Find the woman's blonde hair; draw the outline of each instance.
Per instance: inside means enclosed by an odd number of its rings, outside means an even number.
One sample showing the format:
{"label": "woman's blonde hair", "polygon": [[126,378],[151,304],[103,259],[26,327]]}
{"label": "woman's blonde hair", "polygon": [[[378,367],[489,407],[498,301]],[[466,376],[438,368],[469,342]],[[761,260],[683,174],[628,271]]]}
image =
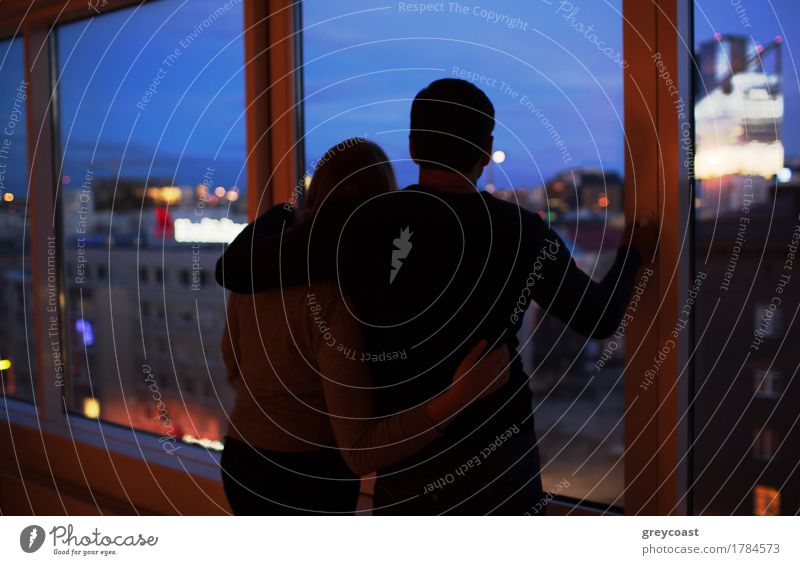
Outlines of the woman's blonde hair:
{"label": "woman's blonde hair", "polygon": [[380,146],[362,137],[355,137],[343,141],[328,150],[317,163],[304,201],[304,213],[311,216],[325,203],[348,200],[363,201],[373,196],[396,190],[397,186],[393,168],[387,156]]}

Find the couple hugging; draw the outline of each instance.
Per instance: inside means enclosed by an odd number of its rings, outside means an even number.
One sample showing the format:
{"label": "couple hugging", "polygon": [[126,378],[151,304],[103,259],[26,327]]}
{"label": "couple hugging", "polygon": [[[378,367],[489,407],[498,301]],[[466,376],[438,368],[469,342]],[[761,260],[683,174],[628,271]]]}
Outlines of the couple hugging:
{"label": "couple hugging", "polygon": [[613,266],[599,283],[579,270],[562,240],[540,216],[475,188],[493,150],[494,106],[478,87],[460,79],[441,79],[420,90],[411,105],[409,155],[419,167],[419,183],[398,191],[393,169],[381,147],[363,138],[352,138],[328,150],[315,169],[302,210],[279,203],[247,226],[216,263],[216,282],[231,291],[222,349],[229,380],[236,392],[221,464],[225,493],[235,514],[351,514],[356,512],[360,476],[375,472],[373,514],[533,514],[545,511],[530,385],[517,352],[517,333],[531,301],[588,338],[605,338],[615,331],[627,305],[640,264],[655,252],[655,223],[628,224]]}

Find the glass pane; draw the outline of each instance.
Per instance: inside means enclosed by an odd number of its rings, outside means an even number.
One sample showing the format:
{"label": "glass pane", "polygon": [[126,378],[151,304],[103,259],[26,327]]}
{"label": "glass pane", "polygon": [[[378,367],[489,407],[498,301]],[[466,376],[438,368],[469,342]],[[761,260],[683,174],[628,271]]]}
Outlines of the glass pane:
{"label": "glass pane", "polygon": [[225,317],[225,293],[213,282],[213,269],[223,243],[231,240],[246,222],[246,200],[242,4],[211,1],[155,2],[57,27],[61,150],[60,171],[63,233],[66,257],[70,411],[162,435],[166,451],[174,438],[219,447],[231,398],[219,349]]}
{"label": "glass pane", "polygon": [[23,38],[0,41],[0,271],[2,278],[0,285],[0,380],[3,394],[29,400],[34,400],[34,375],[35,353],[32,340],[33,336],[29,225],[28,202],[28,159],[26,119],[26,104],[28,85],[25,75]]}
{"label": "glass pane", "polygon": [[[308,0],[303,2],[304,102],[306,176],[326,150],[347,137],[363,135],[382,146],[392,161],[401,187],[417,182],[417,168],[408,155],[408,125],[411,102],[418,91],[438,78],[451,77],[472,81],[486,92],[496,108],[495,159],[479,182],[479,188],[541,214],[570,246],[578,264],[599,281],[613,262],[624,225],[623,178],[623,71],[621,2],[526,2],[498,3],[492,8],[454,3],[435,4]],[[545,489],[561,495],[613,505],[623,504],[623,380],[624,338],[620,335],[605,342],[585,339],[534,307],[528,311],[520,333],[521,355],[532,382]]]}
{"label": "glass pane", "polygon": [[694,514],[796,514],[800,506],[797,484],[800,455],[800,431],[796,428],[797,410],[795,377],[800,359],[796,318],[800,297],[796,274],[800,233],[800,100],[797,71],[789,48],[800,30],[800,6],[792,0],[750,3],[695,1],[695,76],[695,282],[694,428],[692,478]]}

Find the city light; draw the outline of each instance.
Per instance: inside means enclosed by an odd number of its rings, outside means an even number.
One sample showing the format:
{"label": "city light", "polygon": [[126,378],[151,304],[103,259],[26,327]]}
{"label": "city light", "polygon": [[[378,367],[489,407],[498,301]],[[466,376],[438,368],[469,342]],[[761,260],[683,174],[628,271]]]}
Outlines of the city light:
{"label": "city light", "polygon": [[0,371],[4,371],[10,369],[11,365],[12,365],[10,360],[8,359],[0,359]]}
{"label": "city light", "polygon": [[83,344],[86,346],[90,346],[94,344],[94,340],[93,327],[91,322],[80,318],[75,321],[75,330],[81,335]]}
{"label": "city light", "polygon": [[777,173],[777,178],[779,182],[786,183],[791,181],[792,177],[792,170],[786,167],[782,167]]}
{"label": "city light", "polygon": [[198,438],[190,434],[184,434],[181,439],[186,443],[199,445],[208,449],[222,451],[224,447],[223,443],[217,440],[213,440],[208,438]]}
{"label": "city light", "polygon": [[83,402],[83,412],[84,416],[88,418],[95,419],[99,418],[100,414],[100,402],[96,398],[86,397]]}
{"label": "city light", "polygon": [[225,194],[226,192],[225,188],[221,186],[217,186],[214,191],[214,193],[218,198],[222,198]]}
{"label": "city light", "polygon": [[495,163],[500,164],[504,162],[506,158],[506,154],[502,151],[500,150],[496,150],[492,155],[492,159]]}
{"label": "city light", "polygon": [[175,219],[174,226],[174,237],[176,242],[210,243],[229,243],[248,225],[244,223],[238,223],[226,218],[216,219],[204,218],[199,222],[194,222],[185,218]]}
{"label": "city light", "polygon": [[604,194],[600,196],[598,200],[598,204],[601,208],[605,208],[609,205],[609,201],[608,197]]}
{"label": "city light", "polygon": [[153,200],[160,203],[171,205],[180,201],[181,195],[181,188],[174,186],[164,186],[162,187],[151,187],[147,188],[147,195]]}
{"label": "city light", "polygon": [[[759,44],[754,47],[759,61],[768,51],[776,50],[777,68],[772,72],[754,69],[745,54],[749,39],[743,36],[717,36],[718,43],[703,69],[710,69],[703,80],[714,87],[695,103],[696,138],[695,175],[698,179],[716,179],[732,175],[771,178],[784,167],[784,148],[780,134],[780,125],[784,117],[784,102],[781,85],[779,37],[771,45]],[[733,62],[728,61],[729,53],[739,53]]]}
{"label": "city light", "polygon": [[13,193],[7,192],[3,195],[3,200],[6,202],[11,202],[14,200],[14,196]]}

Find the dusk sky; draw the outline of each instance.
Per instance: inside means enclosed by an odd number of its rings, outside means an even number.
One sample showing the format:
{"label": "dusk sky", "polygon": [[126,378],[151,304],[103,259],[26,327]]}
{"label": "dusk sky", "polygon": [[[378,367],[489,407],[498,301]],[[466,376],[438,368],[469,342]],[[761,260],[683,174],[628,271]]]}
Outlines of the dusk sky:
{"label": "dusk sky", "polygon": [[[304,0],[304,81],[307,162],[312,162],[330,146],[347,137],[364,134],[382,145],[395,163],[401,186],[415,181],[415,168],[407,159],[407,132],[410,103],[417,91],[435,79],[466,71],[486,91],[497,109],[496,148],[506,151],[507,161],[493,172],[497,186],[535,187],[555,173],[570,167],[591,166],[623,172],[622,88],[622,38],[621,1],[573,0],[573,11],[561,0],[489,3],[498,14],[488,14],[477,4],[442,3],[439,12],[421,14],[405,9],[403,2]],[[200,23],[224,3],[219,0],[160,1],[59,27],[57,35],[61,74],[59,86],[62,136],[65,153],[64,173],[76,187],[93,158],[95,176],[162,176],[181,184],[199,183],[207,167],[215,168],[215,183],[246,187],[242,16],[240,4],[203,28]],[[800,156],[800,90],[792,47],[800,15],[800,5],[794,0],[747,2],[747,25],[730,2],[699,1],[695,29],[698,43],[716,33],[745,33],[761,44],[780,34],[784,37],[785,147],[788,156]],[[5,115],[22,75],[21,45],[16,41],[0,43],[1,70],[0,95]],[[10,181],[24,185],[22,166],[8,171]],[[178,48],[179,54],[168,68],[163,61]],[[147,90],[161,73],[161,79],[148,99]],[[24,159],[20,142],[15,160]],[[596,37],[585,32],[590,25]]]}

